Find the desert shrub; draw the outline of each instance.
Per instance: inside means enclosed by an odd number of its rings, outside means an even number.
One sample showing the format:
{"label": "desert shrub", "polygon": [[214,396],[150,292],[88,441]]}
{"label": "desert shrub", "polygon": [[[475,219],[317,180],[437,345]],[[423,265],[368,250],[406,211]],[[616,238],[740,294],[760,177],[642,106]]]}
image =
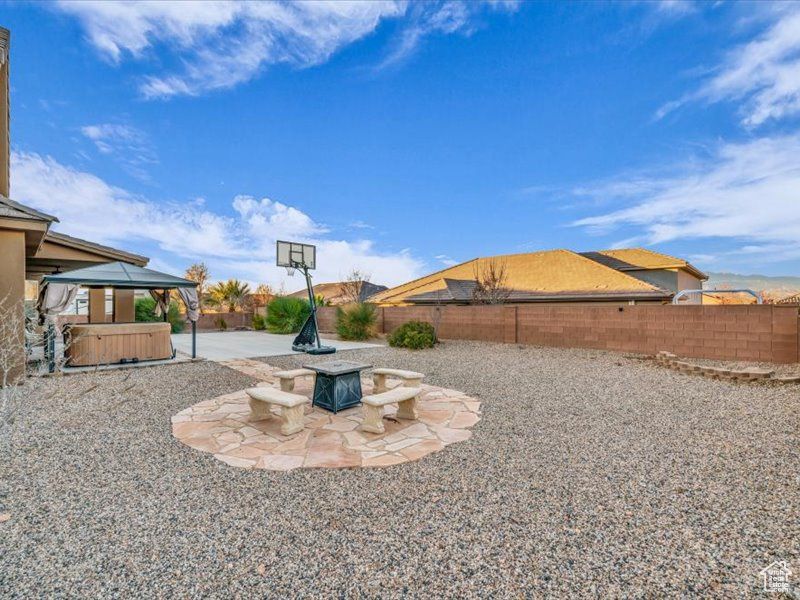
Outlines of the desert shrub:
{"label": "desert shrub", "polygon": [[414,349],[431,348],[437,342],[434,327],[429,323],[417,321],[409,321],[396,329],[388,336],[387,340],[390,346]]}
{"label": "desert shrub", "polygon": [[363,303],[337,307],[336,316],[336,330],[341,339],[348,340],[362,341],[374,337],[374,332],[377,319],[377,314],[374,305]]}
{"label": "desert shrub", "polygon": [[215,323],[217,327],[220,331],[226,331],[227,329],[227,321],[221,316],[220,316],[216,318]]}
{"label": "desert shrub", "polygon": [[274,298],[267,307],[266,328],[271,333],[286,334],[298,332],[310,313],[310,307],[309,302],[298,298],[284,296]]}
{"label": "desert shrub", "polygon": [[[163,321],[163,316],[156,316],[154,313],[156,305],[156,301],[150,297],[143,297],[135,300],[134,310],[136,322],[158,322]],[[170,324],[172,333],[178,333],[182,331],[184,327],[184,319],[180,312],[179,307],[177,302],[170,302],[167,313],[168,321]]]}
{"label": "desert shrub", "polygon": [[265,330],[267,327],[266,318],[257,313],[252,316],[252,325],[253,329],[258,331]]}

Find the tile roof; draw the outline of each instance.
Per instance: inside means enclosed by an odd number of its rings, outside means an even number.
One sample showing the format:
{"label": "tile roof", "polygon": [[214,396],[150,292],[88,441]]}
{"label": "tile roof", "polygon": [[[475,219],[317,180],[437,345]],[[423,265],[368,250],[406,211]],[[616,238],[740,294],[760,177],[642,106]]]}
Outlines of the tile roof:
{"label": "tile roof", "polygon": [[71,236],[59,232],[49,231],[45,237],[45,242],[49,242],[93,252],[113,258],[121,259],[125,262],[132,263],[142,267],[146,266],[149,261],[147,257],[104,245]]}
{"label": "tile roof", "polygon": [[[657,288],[651,291],[641,291],[575,292],[543,292],[520,290],[509,290],[503,302],[512,303],[519,303],[551,301],[600,300],[639,299],[664,299],[671,295],[663,290]],[[444,287],[437,290],[405,297],[405,301],[415,304],[461,303],[471,303],[474,299],[474,293],[476,285],[475,280],[461,280],[443,279]]]}
{"label": "tile roof", "polygon": [[[314,294],[323,296],[326,300],[332,304],[343,304],[348,301],[344,296],[344,286],[345,282],[334,282],[330,283],[322,283],[313,285]],[[369,297],[388,289],[386,286],[380,285],[365,281],[362,285],[360,292],[360,302],[366,301]],[[303,288],[288,295],[296,298],[307,299],[307,289]]]}
{"label": "tile roof", "polygon": [[618,270],[629,270],[682,268],[696,275],[702,279],[707,279],[707,276],[685,260],[669,255],[642,248],[622,248],[624,249],[603,250],[595,252],[585,252],[581,255]]}
{"label": "tile roof", "polygon": [[46,214],[19,203],[4,196],[0,195],[0,217],[33,221],[43,222],[47,223],[58,222],[57,218],[51,215]]}
{"label": "tile roof", "polygon": [[519,293],[526,292],[528,296],[544,297],[548,296],[603,297],[624,295],[668,298],[672,293],[572,251],[562,249],[556,250],[474,259],[442,270],[377,294],[370,299],[374,302],[385,303],[397,303],[406,301],[411,296],[446,290],[448,294],[453,294],[455,288],[445,280],[469,281],[475,279],[475,274],[493,261],[498,261],[505,267],[508,287]]}

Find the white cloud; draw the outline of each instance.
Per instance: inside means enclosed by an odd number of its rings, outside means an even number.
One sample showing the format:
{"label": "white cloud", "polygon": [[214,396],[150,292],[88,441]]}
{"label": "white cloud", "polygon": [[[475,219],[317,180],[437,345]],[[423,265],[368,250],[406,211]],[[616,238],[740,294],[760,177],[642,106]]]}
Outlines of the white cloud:
{"label": "white cloud", "polygon": [[694,2],[690,0],[660,0],[654,4],[656,12],[672,16],[679,17],[695,13],[697,9]]}
{"label": "white cloud", "polygon": [[[402,46],[393,56],[405,55],[413,49],[423,35],[433,32],[451,33],[467,28],[467,19],[478,12],[479,3],[444,2],[411,4],[402,0],[311,2],[168,2],[88,2],[64,0],[58,4],[59,8],[79,19],[91,43],[112,62],[120,62],[128,55],[136,59],[145,59],[157,44],[167,46],[184,66],[181,72],[149,75],[139,88],[149,98],[199,94],[207,91],[232,87],[255,77],[268,65],[282,63],[306,68],[324,62],[338,50],[373,33],[382,21],[410,15]],[[495,2],[481,5],[504,9],[515,6],[515,2]]]}
{"label": "white cloud", "polygon": [[362,220],[356,220],[349,223],[349,227],[355,229],[375,229],[374,226]]}
{"label": "white cloud", "polygon": [[700,100],[711,103],[726,101],[740,102],[741,123],[746,127],[751,128],[786,117],[800,114],[800,11],[797,4],[788,3],[780,6],[785,10],[775,10],[773,5],[769,14],[772,18],[772,23],[759,37],[733,49],[711,73],[698,90],[680,99],[668,102],[657,111],[656,118],[660,118],[688,102]]}
{"label": "white cloud", "polygon": [[448,267],[453,266],[460,263],[448,255],[444,254],[440,254],[435,256],[436,259],[444,265]]}
{"label": "white cloud", "polygon": [[[422,39],[427,36],[436,33],[445,34],[461,33],[468,36],[474,31],[473,18],[484,7],[479,3],[475,3],[455,1],[448,1],[443,3],[413,3],[409,12],[409,19],[393,49],[381,63],[379,67],[385,67],[402,61],[412,54],[419,46]],[[516,7],[515,2],[496,6],[505,7]]]}
{"label": "white cloud", "polygon": [[761,249],[765,244],[782,249],[780,253],[765,254],[765,260],[782,260],[800,251],[800,133],[739,143],[722,144],[706,159],[690,161],[673,169],[673,175],[661,177],[642,175],[580,188],[576,193],[622,204],[624,208],[578,220],[573,224],[597,233],[607,233],[623,228],[635,228],[636,236],[620,241],[625,245],[636,243],[655,244],[683,239],[716,238],[730,238],[747,247]]}
{"label": "white cloud", "polygon": [[318,245],[318,269],[314,276],[317,281],[336,281],[355,267],[371,273],[375,282],[392,286],[419,276],[424,265],[406,250],[392,253],[380,252],[370,240],[337,240],[330,237],[326,228],[299,209],[265,198],[240,195],[233,199],[229,216],[214,212],[195,200],[179,204],[160,204],[109,184],[95,175],[63,165],[52,158],[34,153],[14,152],[12,156],[13,198],[60,218],[56,230],[78,237],[126,249],[135,242],[154,249],[145,253],[154,259],[154,265],[184,265],[201,260],[209,264],[213,278],[239,277],[255,283],[266,282],[276,285],[288,280],[285,271],[275,266],[275,240],[294,239]]}
{"label": "white cloud", "polygon": [[111,156],[121,163],[127,172],[139,179],[145,181],[150,181],[146,169],[147,165],[156,164],[158,160],[156,153],[147,135],[139,129],[129,125],[109,123],[82,126],[80,130],[83,135],[92,142],[101,154]]}

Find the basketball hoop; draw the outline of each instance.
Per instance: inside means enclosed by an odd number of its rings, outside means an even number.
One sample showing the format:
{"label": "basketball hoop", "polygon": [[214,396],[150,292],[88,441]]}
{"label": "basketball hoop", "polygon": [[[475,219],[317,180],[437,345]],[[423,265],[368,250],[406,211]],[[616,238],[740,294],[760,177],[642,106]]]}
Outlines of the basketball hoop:
{"label": "basketball hoop", "polygon": [[293,242],[279,241],[276,246],[276,264],[280,267],[305,270],[314,270],[316,265],[316,248],[312,245]]}
{"label": "basketball hoop", "polygon": [[320,339],[317,321],[315,300],[310,271],[316,268],[316,249],[314,245],[278,240],[276,244],[276,266],[285,268],[290,277],[299,269],[305,277],[308,293],[308,302],[311,310],[309,315],[292,344],[292,350],[312,354],[330,354],[336,351],[335,347],[322,346]]}

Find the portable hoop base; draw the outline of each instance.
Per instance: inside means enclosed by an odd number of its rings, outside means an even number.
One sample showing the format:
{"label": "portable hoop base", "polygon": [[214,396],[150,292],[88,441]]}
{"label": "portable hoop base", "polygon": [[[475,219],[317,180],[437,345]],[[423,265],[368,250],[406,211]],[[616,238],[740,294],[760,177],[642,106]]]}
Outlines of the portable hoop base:
{"label": "portable hoop base", "polygon": [[298,267],[302,269],[306,279],[311,313],[305,322],[299,333],[293,342],[292,347],[292,351],[303,352],[314,355],[323,354],[331,354],[336,352],[336,348],[321,345],[316,316],[316,307],[310,275],[307,267],[305,265]]}

